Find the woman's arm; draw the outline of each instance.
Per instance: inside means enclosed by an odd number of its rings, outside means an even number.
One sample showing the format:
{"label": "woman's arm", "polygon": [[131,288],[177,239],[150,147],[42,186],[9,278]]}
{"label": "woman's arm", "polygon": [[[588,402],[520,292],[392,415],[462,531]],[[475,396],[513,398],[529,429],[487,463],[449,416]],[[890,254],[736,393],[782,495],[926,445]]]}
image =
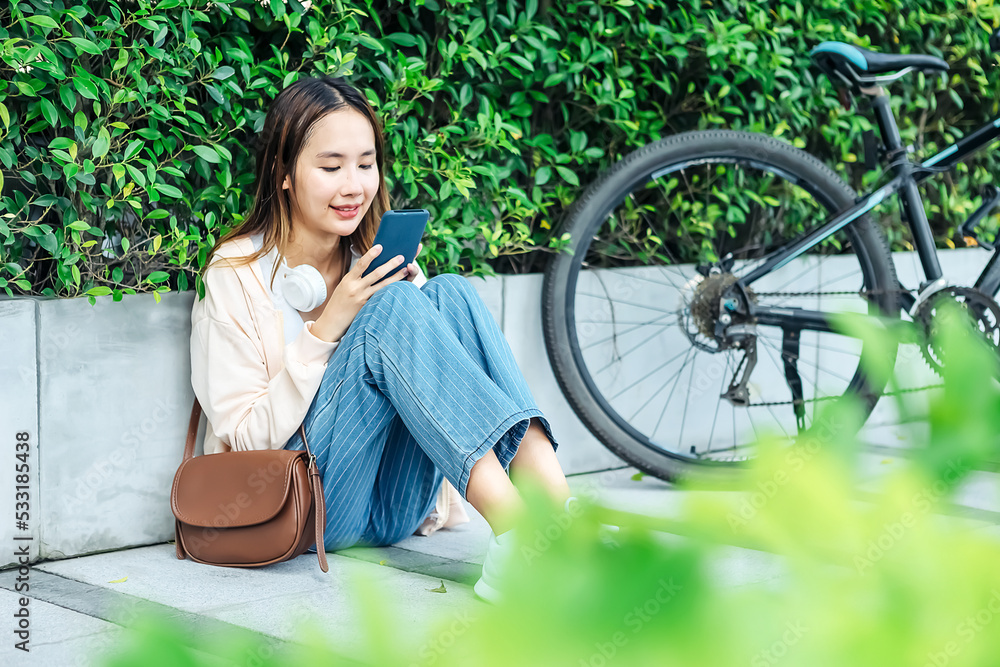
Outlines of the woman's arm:
{"label": "woman's arm", "polygon": [[339,343],[319,339],[310,332],[311,322],[306,324],[294,341],[283,350],[283,368],[269,379],[264,358],[263,343],[256,332],[259,324],[254,322],[238,279],[233,270],[222,267],[205,273],[205,303],[194,306],[191,342],[192,386],[216,435],[234,451],[281,448],[301,424],[321,382],[330,356]]}

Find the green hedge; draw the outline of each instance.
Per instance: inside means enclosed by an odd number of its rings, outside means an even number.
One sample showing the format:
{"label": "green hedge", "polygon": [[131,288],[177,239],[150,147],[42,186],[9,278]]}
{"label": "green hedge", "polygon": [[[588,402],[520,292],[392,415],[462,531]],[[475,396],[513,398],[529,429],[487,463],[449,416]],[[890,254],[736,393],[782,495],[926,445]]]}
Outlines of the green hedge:
{"label": "green hedge", "polygon": [[[997,114],[998,82],[986,42],[1000,16],[994,4],[931,0],[904,3],[864,0],[690,2],[617,0],[472,2],[437,0],[314,0],[227,1],[171,0],[124,2],[29,0],[0,7],[0,165],[0,285],[8,294],[101,295],[191,288],[213,242],[249,210],[254,138],[271,99],[298,76],[318,73],[345,76],[364,90],[385,119],[390,151],[387,173],[393,207],[426,207],[432,212],[423,258],[429,274],[452,271],[474,274],[538,271],[567,240],[560,227],[567,207],[599,172],[638,146],[687,129],[726,127],[770,133],[822,156],[861,190],[881,176],[856,166],[869,116],[841,108],[829,84],[809,67],[808,50],[821,40],[840,40],[884,51],[932,53],[953,65],[947,81],[915,75],[891,86],[904,140],[926,156]],[[986,154],[926,189],[928,210],[939,244],[949,244],[955,228],[977,204],[979,185],[991,182],[997,160]],[[894,248],[909,242],[891,205],[883,210]]]}

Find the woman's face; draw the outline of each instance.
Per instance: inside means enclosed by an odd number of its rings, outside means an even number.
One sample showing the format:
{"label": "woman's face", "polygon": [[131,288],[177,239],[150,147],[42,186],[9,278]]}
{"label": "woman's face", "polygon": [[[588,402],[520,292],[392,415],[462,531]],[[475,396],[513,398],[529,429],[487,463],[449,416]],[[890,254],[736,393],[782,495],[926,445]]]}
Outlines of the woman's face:
{"label": "woman's face", "polygon": [[367,117],[350,107],[345,107],[323,117],[314,124],[312,132],[297,158],[295,184],[287,174],[282,187],[291,191],[292,227],[301,225],[316,232],[346,236],[354,232],[370,207],[377,193],[379,182],[374,131]]}

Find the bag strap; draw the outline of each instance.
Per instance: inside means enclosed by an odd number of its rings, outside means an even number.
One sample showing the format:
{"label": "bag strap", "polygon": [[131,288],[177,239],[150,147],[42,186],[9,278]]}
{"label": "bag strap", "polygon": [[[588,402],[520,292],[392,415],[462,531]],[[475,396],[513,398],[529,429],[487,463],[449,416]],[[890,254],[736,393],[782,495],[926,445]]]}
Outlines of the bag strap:
{"label": "bag strap", "polygon": [[[316,464],[316,457],[312,453],[307,442],[303,424],[299,424],[299,430],[308,458],[307,467],[312,489],[314,505],[317,555],[321,570],[326,573],[328,569],[325,548],[325,496],[323,490],[321,477]],[[194,398],[182,463],[193,456],[196,435],[202,410],[197,397]],[[183,557],[181,551],[180,542],[175,529],[175,544],[179,558]]]}

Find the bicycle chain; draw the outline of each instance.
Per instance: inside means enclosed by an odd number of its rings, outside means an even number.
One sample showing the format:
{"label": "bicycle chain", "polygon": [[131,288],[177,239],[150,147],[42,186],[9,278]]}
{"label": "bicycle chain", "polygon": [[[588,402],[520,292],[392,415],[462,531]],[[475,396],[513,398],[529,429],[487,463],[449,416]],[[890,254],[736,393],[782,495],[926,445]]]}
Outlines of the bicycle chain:
{"label": "bicycle chain", "polygon": [[[894,392],[884,392],[880,394],[880,397],[901,395],[931,389],[945,387],[942,382],[937,384],[927,385],[920,387],[902,389]],[[794,401],[780,401],[776,402],[750,403],[747,407],[764,407],[788,405],[794,405]],[[807,403],[840,399],[843,396],[829,396],[810,399],[803,399],[801,403]]]}
{"label": "bicycle chain", "polygon": [[803,292],[755,292],[755,296],[788,297],[803,297],[829,295],[829,296],[840,295],[850,295],[863,296],[890,293],[899,293],[897,294],[909,293],[908,290],[901,289],[897,290],[872,290],[868,291],[856,290],[851,291]]}
{"label": "bicycle chain", "polygon": [[[817,296],[824,295],[830,296],[853,295],[859,296],[863,298],[869,295],[887,293],[909,293],[908,290],[899,289],[897,290],[878,290],[864,291],[860,290],[848,291],[814,292],[757,292],[756,296],[787,297]],[[943,387],[942,383],[904,389],[893,392],[885,392],[880,396],[894,396]],[[746,407],[767,407],[787,405],[794,405],[794,400],[773,402],[751,403]],[[803,400],[804,403],[824,401],[838,399],[842,396],[830,396]]]}

